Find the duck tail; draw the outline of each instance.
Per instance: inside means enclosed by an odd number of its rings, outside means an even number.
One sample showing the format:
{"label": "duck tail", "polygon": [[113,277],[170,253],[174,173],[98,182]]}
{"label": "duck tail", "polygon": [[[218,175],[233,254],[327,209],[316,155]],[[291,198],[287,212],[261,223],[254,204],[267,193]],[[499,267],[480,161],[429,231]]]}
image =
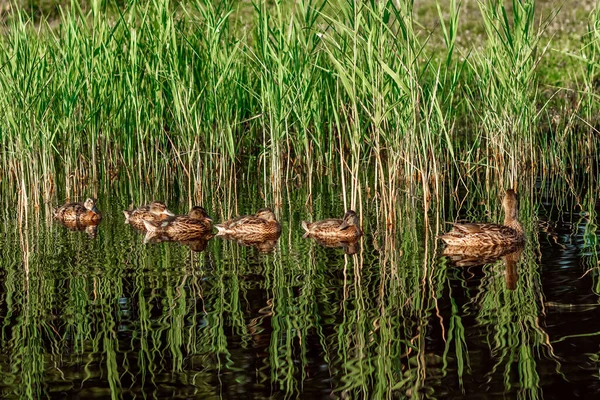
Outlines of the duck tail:
{"label": "duck tail", "polygon": [[129,210],[124,210],[123,213],[125,217],[125,223],[128,224],[130,219],[131,213],[131,211]]}
{"label": "duck tail", "polygon": [[216,230],[217,228],[217,232],[216,236],[224,235],[228,232],[226,232],[226,227],[222,225],[215,225]]}
{"label": "duck tail", "polygon": [[[144,244],[146,244],[148,243],[157,236],[157,233],[153,231],[147,231],[144,238]],[[145,220],[144,222],[146,222]]]}
{"label": "duck tail", "polygon": [[450,242],[454,241],[453,240],[455,236],[449,235],[447,233],[445,234],[438,235],[437,234],[436,239],[442,240],[445,244],[450,245],[454,244]]}
{"label": "duck tail", "polygon": [[144,225],[147,231],[150,232],[156,232],[158,228],[157,226],[148,221],[144,220],[143,221]]}
{"label": "duck tail", "polygon": [[306,221],[302,221],[301,224],[303,229],[308,233],[309,231],[308,223]]}

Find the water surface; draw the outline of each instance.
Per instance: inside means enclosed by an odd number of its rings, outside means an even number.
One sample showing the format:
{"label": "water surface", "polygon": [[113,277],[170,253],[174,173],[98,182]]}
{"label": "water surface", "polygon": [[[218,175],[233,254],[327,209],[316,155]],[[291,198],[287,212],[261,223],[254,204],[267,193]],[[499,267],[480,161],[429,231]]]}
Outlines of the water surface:
{"label": "water surface", "polygon": [[[144,236],[125,224],[121,211],[130,200],[99,196],[104,218],[96,232],[74,231],[33,212],[24,231],[8,207],[0,227],[0,322],[1,327],[0,392],[6,398],[296,398],[562,398],[566,395],[590,398],[600,395],[599,372],[600,308],[597,273],[597,204],[586,210],[569,197],[559,198],[539,186],[522,199],[522,219],[528,230],[528,243],[518,254],[486,259],[459,259],[442,256],[442,245],[434,239],[435,231],[424,226],[422,211],[414,208],[393,234],[378,226],[373,202],[363,206],[365,236],[352,248],[328,248],[302,236],[300,220],[341,216],[345,210],[337,196],[322,196],[308,209],[301,191],[278,211],[284,233],[273,246],[257,247],[214,238],[205,243],[144,243]],[[499,206],[499,199],[475,199],[469,207],[448,206],[450,218],[498,219],[501,214],[485,205]],[[237,205],[239,213],[249,213],[264,205],[242,190]],[[168,204],[177,212],[185,213],[188,202],[171,199]],[[218,221],[223,211],[214,205],[207,207]]]}

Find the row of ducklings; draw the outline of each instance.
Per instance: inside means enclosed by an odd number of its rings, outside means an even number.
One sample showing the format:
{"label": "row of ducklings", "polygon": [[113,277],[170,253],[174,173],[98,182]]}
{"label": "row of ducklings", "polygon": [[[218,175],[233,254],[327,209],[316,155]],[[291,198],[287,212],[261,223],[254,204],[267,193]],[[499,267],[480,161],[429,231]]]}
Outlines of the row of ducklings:
{"label": "row of ducklings", "polygon": [[[523,229],[518,219],[518,198],[514,190],[510,189],[506,191],[502,202],[505,214],[504,225],[484,223],[453,224],[453,230],[438,237],[450,246],[478,248],[491,247],[506,247],[523,244],[525,238]],[[148,205],[124,211],[126,222],[138,229],[156,233],[163,233],[171,236],[196,234],[198,235],[211,234],[213,229],[212,220],[204,208],[197,206],[192,208],[188,215],[176,215],[169,211],[163,202],[154,202]],[[280,235],[281,227],[271,209],[263,208],[253,215],[241,216],[216,225],[217,235],[237,237],[252,236]],[[350,209],[342,219],[327,219],[311,223],[303,221],[302,226],[306,232],[304,236],[342,241],[355,240],[362,235],[357,215]],[[77,221],[83,223],[99,223],[101,216],[93,199],[88,199],[83,203],[69,203],[55,209],[54,217],[63,221]]]}
{"label": "row of ducklings", "polygon": [[[165,203],[156,201],[149,204],[133,209],[123,211],[126,223],[139,230],[143,230],[156,234],[164,234],[173,237],[181,236],[186,237],[212,234],[213,228],[213,221],[204,208],[199,206],[193,206],[187,215],[176,215],[168,209]],[[281,226],[272,210],[268,208],[259,209],[254,215],[239,216],[214,226],[217,230],[217,236],[229,236],[238,238],[263,236],[267,238],[281,234]],[[342,219],[327,219],[310,223],[302,220],[302,226],[305,231],[305,237],[309,236],[335,239],[340,240],[355,240],[363,234],[355,211],[351,210],[346,213]],[[84,203],[69,203],[54,209],[54,217],[64,222],[71,222],[75,221],[81,224],[96,224],[102,219],[101,214],[96,207],[94,199],[88,198]]]}

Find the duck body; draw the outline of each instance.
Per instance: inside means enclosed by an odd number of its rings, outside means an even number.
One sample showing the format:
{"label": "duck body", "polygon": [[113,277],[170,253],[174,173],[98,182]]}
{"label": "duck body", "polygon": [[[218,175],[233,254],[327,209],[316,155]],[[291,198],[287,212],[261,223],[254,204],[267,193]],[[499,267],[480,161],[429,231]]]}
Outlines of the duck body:
{"label": "duck body", "polygon": [[143,220],[144,227],[149,232],[160,234],[166,234],[176,240],[180,240],[176,238],[181,236],[181,240],[187,240],[191,237],[211,234],[212,230],[212,220],[204,208],[195,205],[190,211],[188,215],[183,215],[171,217],[157,222],[153,221]]}
{"label": "duck body", "polygon": [[76,222],[85,224],[88,223],[98,223],[102,218],[101,214],[95,204],[95,199],[88,198],[84,203],[76,202],[68,203],[53,209],[53,217],[59,221],[68,222]]}
{"label": "duck body", "polygon": [[262,235],[267,238],[275,236],[279,237],[281,230],[281,225],[277,220],[272,210],[268,208],[259,209],[255,215],[242,216],[222,223],[215,226],[218,231],[217,236],[228,236],[239,239],[245,237],[252,238],[257,241]]}
{"label": "duck body", "polygon": [[450,246],[465,247],[506,247],[517,246],[524,243],[525,238],[522,226],[518,220],[518,201],[515,192],[510,188],[506,193],[503,200],[503,205],[505,213],[504,225],[487,223],[453,223],[453,229],[449,232],[438,237]]}
{"label": "duck body", "polygon": [[123,211],[125,218],[125,223],[130,225],[136,229],[141,230],[145,230],[144,220],[145,221],[156,223],[160,222],[170,217],[176,216],[167,208],[165,203],[156,201],[147,205],[141,206],[135,209],[125,210]]}
{"label": "duck body", "polygon": [[362,233],[359,223],[358,217],[353,210],[349,210],[342,219],[327,219],[318,221],[311,223],[302,220],[302,226],[306,232],[305,231],[304,237],[313,237],[337,242],[342,241],[353,241],[360,237]]}
{"label": "duck body", "polygon": [[461,224],[455,223],[451,231],[440,237],[445,243],[451,246],[468,247],[496,247],[500,246],[505,247],[515,246],[524,242],[524,236],[522,230],[518,230],[509,226],[496,224],[474,223]]}

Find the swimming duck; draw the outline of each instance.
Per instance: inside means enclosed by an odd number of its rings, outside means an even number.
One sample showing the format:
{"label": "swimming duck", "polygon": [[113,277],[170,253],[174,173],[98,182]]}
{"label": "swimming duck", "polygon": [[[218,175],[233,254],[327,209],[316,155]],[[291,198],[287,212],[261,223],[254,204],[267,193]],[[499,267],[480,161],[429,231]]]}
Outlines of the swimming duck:
{"label": "swimming duck", "polygon": [[327,219],[310,223],[302,220],[302,226],[306,232],[303,237],[308,237],[323,238],[349,241],[354,240],[362,235],[359,222],[358,217],[353,210],[348,210],[342,219]]}
{"label": "swimming duck", "polygon": [[228,235],[235,238],[238,238],[246,236],[255,238],[262,235],[267,236],[278,235],[281,231],[281,226],[277,220],[272,210],[268,208],[264,208],[257,211],[257,213],[253,215],[243,216],[215,225],[218,230],[217,236],[221,236]]}
{"label": "swimming duck", "polygon": [[125,216],[125,223],[130,225],[139,230],[145,230],[144,221],[159,222],[167,218],[176,216],[172,212],[168,210],[165,203],[156,201],[147,205],[141,206],[135,209],[125,210],[123,212]]}
{"label": "swimming duck", "polygon": [[157,222],[151,222],[147,220],[143,221],[145,227],[148,232],[159,233],[165,233],[177,240],[178,235],[185,239],[181,240],[189,240],[190,235],[200,236],[201,235],[210,234],[212,230],[212,220],[204,208],[199,206],[195,206],[190,210],[188,215],[182,215],[173,217]]}
{"label": "swimming duck", "polygon": [[525,239],[523,228],[518,219],[518,197],[513,189],[507,190],[502,202],[505,214],[504,224],[475,223],[459,224],[454,222],[452,231],[438,237],[444,241],[444,242],[451,246],[480,247],[501,246],[505,247],[517,245],[523,243]]}
{"label": "swimming duck", "polygon": [[81,223],[91,223],[100,221],[102,217],[95,204],[95,199],[89,198],[84,203],[76,202],[68,203],[62,206],[53,208],[53,217],[58,220],[63,221],[77,221]]}

